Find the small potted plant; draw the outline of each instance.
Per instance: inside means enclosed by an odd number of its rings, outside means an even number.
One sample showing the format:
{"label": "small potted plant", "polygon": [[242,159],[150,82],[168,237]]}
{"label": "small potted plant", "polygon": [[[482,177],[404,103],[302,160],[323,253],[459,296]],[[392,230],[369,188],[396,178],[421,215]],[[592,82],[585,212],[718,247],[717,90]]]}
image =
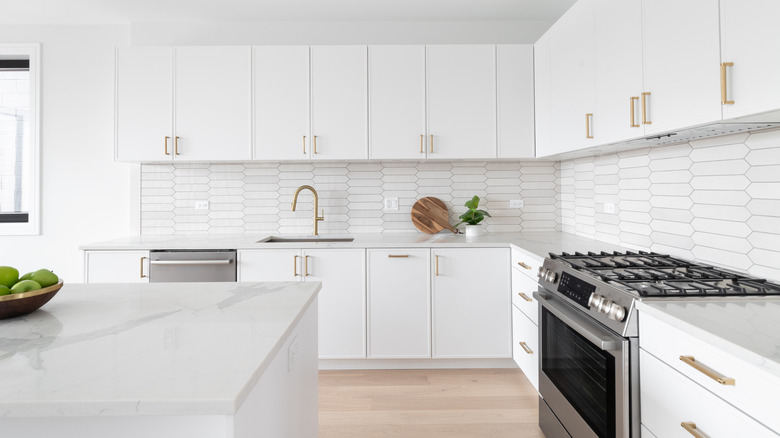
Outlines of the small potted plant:
{"label": "small potted plant", "polygon": [[465,236],[477,236],[483,234],[483,229],[479,225],[480,222],[484,220],[486,216],[488,217],[492,216],[487,211],[478,209],[480,198],[476,195],[470,200],[463,204],[468,208],[467,212],[459,216],[460,221],[456,226],[466,223],[465,232]]}

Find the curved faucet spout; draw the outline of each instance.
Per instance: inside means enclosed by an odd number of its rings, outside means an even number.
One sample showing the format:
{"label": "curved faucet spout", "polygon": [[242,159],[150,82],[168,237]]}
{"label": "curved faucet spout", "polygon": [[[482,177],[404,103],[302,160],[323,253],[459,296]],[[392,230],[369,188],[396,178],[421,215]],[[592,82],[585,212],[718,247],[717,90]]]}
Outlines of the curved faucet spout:
{"label": "curved faucet spout", "polygon": [[310,190],[313,194],[314,198],[314,214],[313,235],[318,235],[318,221],[324,221],[324,208],[320,216],[317,215],[318,207],[318,195],[316,191],[312,186],[308,185],[302,185],[295,191],[293,200],[292,205],[292,211],[296,211],[297,201],[299,193],[303,190],[306,189]]}

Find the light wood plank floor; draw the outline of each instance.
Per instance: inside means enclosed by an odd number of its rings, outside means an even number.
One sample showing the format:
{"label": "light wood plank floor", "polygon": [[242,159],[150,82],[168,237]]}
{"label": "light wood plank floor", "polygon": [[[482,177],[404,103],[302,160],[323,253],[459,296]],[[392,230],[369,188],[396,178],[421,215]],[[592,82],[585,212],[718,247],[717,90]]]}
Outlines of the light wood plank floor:
{"label": "light wood plank floor", "polygon": [[538,397],[534,388],[519,369],[448,369],[444,370],[381,370],[319,371],[319,438],[395,438],[482,438],[544,438],[538,426]]}

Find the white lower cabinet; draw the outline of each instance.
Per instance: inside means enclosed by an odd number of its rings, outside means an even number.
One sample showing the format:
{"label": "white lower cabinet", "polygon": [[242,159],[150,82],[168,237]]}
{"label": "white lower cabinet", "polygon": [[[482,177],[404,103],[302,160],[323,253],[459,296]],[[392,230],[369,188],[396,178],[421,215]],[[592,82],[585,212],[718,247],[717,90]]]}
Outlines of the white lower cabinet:
{"label": "white lower cabinet", "polygon": [[149,251],[85,251],[85,283],[148,283],[148,266]]}
{"label": "white lower cabinet", "polygon": [[539,367],[538,360],[538,326],[532,321],[516,307],[512,305],[512,330],[513,358],[515,362],[535,388],[538,390],[538,371]]}
{"label": "white lower cabinet", "polygon": [[433,358],[511,358],[511,299],[509,294],[510,286],[510,254],[508,248],[452,248],[431,250],[433,275],[432,290]]}
{"label": "white lower cabinet", "polygon": [[405,249],[367,249],[368,271],[368,358],[431,358],[430,327],[430,253],[428,249]]}

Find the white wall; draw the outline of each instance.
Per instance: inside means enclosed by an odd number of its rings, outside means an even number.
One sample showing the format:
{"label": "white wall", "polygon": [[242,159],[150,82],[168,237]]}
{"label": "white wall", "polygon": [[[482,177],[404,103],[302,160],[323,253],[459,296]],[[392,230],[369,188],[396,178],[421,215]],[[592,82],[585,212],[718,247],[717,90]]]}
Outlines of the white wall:
{"label": "white wall", "polygon": [[67,282],[83,282],[83,257],[78,245],[138,233],[138,166],[113,162],[114,46],[129,44],[129,26],[1,26],[0,43],[41,43],[41,174],[41,236],[0,236],[0,265],[11,265],[24,272],[45,267],[53,270]]}

